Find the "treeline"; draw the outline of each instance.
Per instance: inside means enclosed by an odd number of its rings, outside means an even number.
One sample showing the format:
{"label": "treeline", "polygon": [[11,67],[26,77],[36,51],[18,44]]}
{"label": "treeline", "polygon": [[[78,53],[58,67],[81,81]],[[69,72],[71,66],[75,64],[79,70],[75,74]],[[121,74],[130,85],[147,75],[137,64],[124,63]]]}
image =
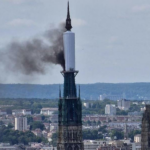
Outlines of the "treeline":
{"label": "treeline", "polygon": [[41,109],[41,108],[48,107],[54,107],[54,108],[58,107],[58,100],[42,99],[22,99],[18,98],[20,99],[0,99],[0,105],[10,105],[8,106],[12,105],[11,107],[3,106],[2,109],[6,110],[8,114],[11,114],[13,109],[30,109],[34,115],[34,113],[35,113],[39,114]]}
{"label": "treeline", "polygon": [[[32,113],[35,114],[33,113],[39,114],[41,109],[41,108],[48,107],[52,107],[57,108],[58,106],[58,100],[42,99],[0,99],[0,105],[12,105],[11,107],[5,107],[3,106],[2,109],[6,110],[8,114],[11,114],[13,109],[31,109]],[[87,108],[83,106],[82,108],[82,112],[83,116],[89,114],[105,114],[105,108],[106,104],[115,104],[117,107],[117,101],[114,101],[106,99],[104,101],[94,100],[96,101],[90,100],[82,100],[83,104],[84,102],[88,102],[89,104],[89,108]],[[117,115],[128,115],[128,112],[131,112],[136,111],[140,112],[140,108],[143,107],[141,104],[137,105],[136,104],[132,104],[129,110],[127,111],[125,111],[117,109],[116,112]]]}
{"label": "treeline", "polygon": [[12,130],[12,128],[11,130],[12,126],[5,127],[7,126],[2,125],[0,128],[0,142],[4,143],[8,143],[7,142],[13,145],[15,144],[19,144],[19,143],[23,144],[28,145],[29,142],[35,142],[42,143],[40,142],[46,143],[48,142],[47,139],[46,139],[42,137],[38,137],[35,135],[30,131],[24,132],[16,130]]}
{"label": "treeline", "polygon": [[[105,114],[105,106],[108,104],[113,104],[117,107],[117,101],[114,101],[106,99],[102,101],[97,100],[95,101],[82,101],[84,102],[88,102],[89,104],[89,108],[87,108],[84,106],[81,108],[83,109],[82,112],[83,115],[89,114],[93,115],[91,114]],[[116,115],[128,115],[128,112],[132,112],[136,111],[138,112],[142,111],[139,109],[144,106],[143,105],[139,103],[139,105],[133,104],[132,105],[132,100],[131,102],[131,106],[128,111],[121,110],[117,108],[116,110]]]}
{"label": "treeline", "polygon": [[82,111],[83,115],[90,114],[105,114],[105,108],[106,104],[115,104],[116,106],[117,102],[116,101],[112,101],[107,99],[103,101],[96,100],[98,101],[82,101],[84,102],[88,102],[89,104],[89,108],[88,109],[85,107],[83,106],[82,108],[84,109]]}
{"label": "treeline", "polygon": [[[84,99],[90,99],[92,96],[93,100],[97,100],[99,96],[100,95],[104,94],[109,95],[115,95],[122,96],[124,93],[126,97],[128,99],[138,100],[142,100],[144,99],[149,100],[150,98],[150,83],[119,83],[115,84],[111,83],[97,83],[93,84],[80,84],[81,88],[81,97]],[[0,98],[34,98],[45,99],[43,98],[50,99],[56,99],[59,97],[58,93],[59,89],[59,85],[58,84],[46,85],[25,84],[0,84]],[[63,89],[63,85],[61,85],[62,90]]]}

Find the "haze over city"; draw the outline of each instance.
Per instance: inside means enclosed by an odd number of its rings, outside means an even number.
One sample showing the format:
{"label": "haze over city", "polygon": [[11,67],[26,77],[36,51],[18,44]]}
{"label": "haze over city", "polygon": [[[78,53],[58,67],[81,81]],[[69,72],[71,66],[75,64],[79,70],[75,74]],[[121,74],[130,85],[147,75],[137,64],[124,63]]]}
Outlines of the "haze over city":
{"label": "haze over city", "polygon": [[[128,0],[124,1],[114,0],[107,0],[103,1],[97,0],[92,1],[90,0],[70,0],[70,3],[73,31],[76,35],[76,69],[80,71],[80,72],[76,79],[78,83],[82,83],[109,82],[113,83],[124,82],[150,82],[150,69],[148,64],[150,63],[149,55],[150,45],[149,39],[150,35],[149,19],[150,15],[150,1],[146,0]],[[12,41],[24,41],[39,37],[47,30],[56,27],[65,20],[66,12],[66,4],[67,0],[14,0],[1,0],[0,4],[0,48],[2,52]],[[0,81],[2,83],[35,83],[42,84],[63,83],[63,78],[59,72],[63,69],[59,65],[47,67],[47,71],[46,74],[37,74],[33,77],[24,75],[22,76],[19,72],[15,73],[5,70],[3,65],[0,65],[1,70]]]}

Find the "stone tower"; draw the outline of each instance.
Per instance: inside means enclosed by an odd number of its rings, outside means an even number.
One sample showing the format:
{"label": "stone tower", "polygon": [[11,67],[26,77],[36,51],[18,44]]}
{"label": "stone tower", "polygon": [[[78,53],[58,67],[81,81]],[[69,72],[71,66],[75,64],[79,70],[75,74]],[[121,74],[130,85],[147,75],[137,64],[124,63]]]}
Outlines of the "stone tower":
{"label": "stone tower", "polygon": [[64,78],[64,86],[63,97],[61,97],[61,92],[60,90],[58,109],[59,113],[58,114],[58,128],[59,126],[58,133],[58,140],[57,149],[60,150],[84,150],[83,142],[82,137],[82,104],[80,98],[80,86],[79,89],[79,95],[77,96],[76,86],[75,82],[75,78],[78,72],[78,71],[75,70],[75,36],[73,32],[71,32],[71,28],[72,28],[70,16],[69,7],[69,1],[68,4],[68,10],[66,22],[66,31],[63,36],[64,43],[65,63],[65,70],[61,72]]}
{"label": "stone tower", "polygon": [[141,140],[141,150],[150,150],[150,105],[146,105],[146,109],[143,115],[142,121],[142,125]]}

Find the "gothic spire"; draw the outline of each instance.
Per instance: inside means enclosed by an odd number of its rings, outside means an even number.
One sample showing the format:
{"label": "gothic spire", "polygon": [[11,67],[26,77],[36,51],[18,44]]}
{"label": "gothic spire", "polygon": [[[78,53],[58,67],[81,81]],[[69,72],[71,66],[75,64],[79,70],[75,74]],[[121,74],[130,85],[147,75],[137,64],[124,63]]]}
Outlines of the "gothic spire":
{"label": "gothic spire", "polygon": [[66,27],[64,27],[68,30],[66,31],[70,31],[72,27],[71,22],[70,14],[69,5],[69,0],[68,3],[68,9],[66,23]]}

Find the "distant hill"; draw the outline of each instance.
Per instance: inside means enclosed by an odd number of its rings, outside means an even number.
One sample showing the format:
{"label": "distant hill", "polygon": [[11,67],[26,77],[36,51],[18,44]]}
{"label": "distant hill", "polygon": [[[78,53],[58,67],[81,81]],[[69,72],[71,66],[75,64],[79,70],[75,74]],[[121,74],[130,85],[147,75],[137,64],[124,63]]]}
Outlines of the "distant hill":
{"label": "distant hill", "polygon": [[[125,99],[140,100],[144,99],[146,100],[150,100],[150,83],[120,83],[116,84],[108,83],[96,83],[94,84],[81,84],[81,97],[84,99],[90,99],[97,100],[99,96],[99,95],[103,94],[110,95],[116,95],[121,96],[123,95],[127,98]],[[0,98],[38,98],[42,99],[45,98],[50,99],[54,99],[58,98],[59,94],[59,86],[58,84],[46,85],[26,84],[0,84]],[[61,85],[61,86],[63,90],[63,85]]]}

